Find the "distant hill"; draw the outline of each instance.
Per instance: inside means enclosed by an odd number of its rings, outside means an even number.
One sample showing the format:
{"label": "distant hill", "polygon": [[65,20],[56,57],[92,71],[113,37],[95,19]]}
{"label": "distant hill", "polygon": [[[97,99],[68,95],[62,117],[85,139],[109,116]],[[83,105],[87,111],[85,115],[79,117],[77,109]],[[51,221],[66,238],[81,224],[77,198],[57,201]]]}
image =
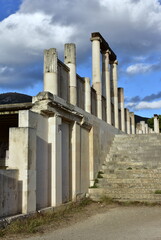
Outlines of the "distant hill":
{"label": "distant hill", "polygon": [[10,92],[6,93],[0,94],[0,104],[8,104],[23,103],[32,102],[32,96],[26,95],[27,94],[22,94],[14,92]]}
{"label": "distant hill", "polygon": [[143,117],[136,115],[135,116],[135,123],[137,123],[141,121],[145,121],[147,124],[147,120],[150,118]]}
{"label": "distant hill", "polygon": [[[31,96],[24,94],[13,92],[10,92],[6,93],[0,94],[0,105],[5,104],[10,104],[21,103],[25,103],[32,102],[32,96]],[[141,121],[145,121],[147,124],[147,120],[150,118],[143,117],[136,115],[135,116],[135,123],[137,123]]]}

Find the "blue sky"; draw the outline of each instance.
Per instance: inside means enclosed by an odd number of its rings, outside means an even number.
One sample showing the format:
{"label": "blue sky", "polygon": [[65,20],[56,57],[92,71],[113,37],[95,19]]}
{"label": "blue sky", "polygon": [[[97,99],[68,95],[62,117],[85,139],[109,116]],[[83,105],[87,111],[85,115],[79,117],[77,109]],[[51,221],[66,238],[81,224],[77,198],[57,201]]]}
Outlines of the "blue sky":
{"label": "blue sky", "polygon": [[77,73],[84,77],[91,77],[91,47],[90,36],[91,32],[100,32],[108,42],[116,54],[118,59],[119,79],[118,86],[124,88],[126,106],[138,115],[150,117],[154,114],[161,114],[161,4],[159,0],[83,0],[47,0],[0,0],[0,93],[12,91],[20,92],[32,95],[36,95],[40,91],[42,91],[43,79],[43,50],[53,47],[58,49],[59,58],[63,61],[63,54],[64,44],[68,42],[72,42],[76,43],[77,49]]}

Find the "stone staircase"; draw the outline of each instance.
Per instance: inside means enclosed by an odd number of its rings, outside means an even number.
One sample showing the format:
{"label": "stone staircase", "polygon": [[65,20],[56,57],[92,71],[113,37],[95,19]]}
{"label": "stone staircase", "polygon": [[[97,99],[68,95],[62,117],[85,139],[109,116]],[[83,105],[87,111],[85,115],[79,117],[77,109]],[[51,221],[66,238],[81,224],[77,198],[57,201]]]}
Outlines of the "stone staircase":
{"label": "stone staircase", "polygon": [[153,202],[161,202],[161,134],[150,134],[148,135],[116,135],[112,145],[109,153],[105,162],[102,166],[102,170],[99,172],[98,177],[95,182],[94,187],[89,189],[89,193],[90,197],[94,200],[99,201],[102,196],[105,196],[117,201],[130,201]]}

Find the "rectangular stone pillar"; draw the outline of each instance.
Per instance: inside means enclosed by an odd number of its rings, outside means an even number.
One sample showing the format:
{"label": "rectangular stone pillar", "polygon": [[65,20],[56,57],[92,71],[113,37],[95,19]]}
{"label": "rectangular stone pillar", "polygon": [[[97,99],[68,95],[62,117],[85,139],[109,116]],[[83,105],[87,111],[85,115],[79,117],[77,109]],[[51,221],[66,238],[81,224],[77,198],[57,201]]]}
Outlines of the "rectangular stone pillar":
{"label": "rectangular stone pillar", "polygon": [[90,182],[90,186],[93,186],[95,180],[95,176],[94,171],[95,173],[94,166],[94,147],[95,149],[94,142],[94,128],[92,127],[89,134],[89,172]]}
{"label": "rectangular stone pillar", "polygon": [[50,92],[55,95],[58,95],[58,63],[57,52],[55,48],[52,48],[48,50],[44,50],[44,91],[46,91]]}
{"label": "rectangular stone pillar", "polygon": [[9,131],[9,159],[8,163],[9,165],[9,169],[18,169],[19,171],[19,189],[18,193],[19,203],[19,207],[18,207],[23,214],[34,212],[36,211],[36,130],[32,128],[26,127],[17,128],[10,128]]}
{"label": "rectangular stone pillar", "polygon": [[90,79],[88,77],[84,78],[85,80],[85,111],[89,112],[90,114],[91,112],[91,94]]}
{"label": "rectangular stone pillar", "polygon": [[77,87],[76,70],[76,48],[75,44],[71,43],[67,44],[65,44],[64,57],[64,63],[70,68],[69,77],[69,91],[70,99],[70,103],[74,105],[77,105]]}
{"label": "rectangular stone pillar", "polygon": [[137,133],[135,131],[135,116],[133,112],[130,112],[130,118],[131,122],[130,120],[131,127],[130,125],[131,131],[132,135],[133,134]]}
{"label": "rectangular stone pillar", "polygon": [[57,206],[61,204],[62,204],[62,135],[61,128],[62,120],[60,116],[55,115],[54,117],[50,117],[48,120],[49,125],[48,132],[48,140],[50,145],[51,163],[51,206]]}
{"label": "rectangular stone pillar", "polygon": [[142,132],[143,134],[147,133],[145,131],[145,121],[140,121]]}
{"label": "rectangular stone pillar", "polygon": [[102,93],[103,95],[106,99],[106,115],[107,123],[111,124],[111,95],[110,88],[111,90],[110,83],[110,76],[109,59],[110,52],[108,49],[106,52],[102,52]]}
{"label": "rectangular stone pillar", "polygon": [[145,133],[148,134],[149,132],[148,124],[145,124]]}
{"label": "rectangular stone pillar", "polygon": [[155,133],[159,133],[160,132],[159,129],[159,118],[157,114],[154,114],[154,131]]}
{"label": "rectangular stone pillar", "polygon": [[81,170],[80,147],[81,143],[80,145],[80,125],[79,125],[75,122],[73,125],[72,129],[71,138],[71,152],[72,170],[72,200],[76,200],[77,196],[80,194],[81,182]]}
{"label": "rectangular stone pillar", "polygon": [[126,133],[129,134],[130,134],[130,118],[129,111],[126,107],[125,110],[125,119],[126,129]]}
{"label": "rectangular stone pillar", "polygon": [[114,126],[117,128],[119,128],[119,123],[118,108],[118,95],[117,80],[118,76],[117,78],[117,69],[118,61],[115,61],[111,63],[111,79],[112,77],[111,81],[112,87],[111,85],[112,91],[112,101],[114,105]]}
{"label": "rectangular stone pillar", "polygon": [[124,133],[125,131],[125,119],[124,104],[124,89],[122,88],[118,88],[118,105],[121,111],[121,129]]}
{"label": "rectangular stone pillar", "polygon": [[142,127],[141,123],[137,123],[136,126],[136,134],[142,134],[143,132],[142,131]]}
{"label": "rectangular stone pillar", "polygon": [[101,119],[102,119],[102,93],[101,76],[100,59],[100,43],[101,39],[98,37],[93,37],[91,38],[92,44],[92,77],[93,87],[96,91],[97,95],[97,117]]}

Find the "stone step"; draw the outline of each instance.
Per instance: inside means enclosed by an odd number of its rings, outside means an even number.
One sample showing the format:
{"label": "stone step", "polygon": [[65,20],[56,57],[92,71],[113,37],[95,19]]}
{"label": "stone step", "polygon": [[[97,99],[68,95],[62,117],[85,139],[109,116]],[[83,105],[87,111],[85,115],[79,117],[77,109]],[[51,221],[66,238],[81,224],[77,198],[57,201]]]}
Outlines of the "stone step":
{"label": "stone step", "polygon": [[108,157],[107,161],[117,161],[119,160],[123,162],[124,161],[134,161],[147,162],[152,161],[150,162],[154,161],[160,163],[161,163],[161,155],[155,154],[154,155],[150,154],[149,155],[147,154],[128,154],[130,155],[116,154],[118,155],[113,155],[112,157],[112,155]]}
{"label": "stone step", "polygon": [[149,152],[147,153],[151,152],[155,152],[160,153],[161,151],[161,146],[136,146],[137,147],[128,145],[124,146],[123,145],[121,146],[114,146],[110,149],[109,153],[113,153],[125,151],[128,152],[135,152],[144,153]]}
{"label": "stone step", "polygon": [[107,188],[103,186],[102,187],[101,189],[104,189],[104,192],[107,194],[152,194],[159,195],[154,193],[159,189],[153,188],[155,189],[151,188],[147,189],[148,188],[136,188],[138,187],[132,188],[128,188],[126,187],[122,189],[123,188],[119,188],[119,189],[116,187],[111,188]]}
{"label": "stone step", "polygon": [[154,139],[161,139],[161,134],[141,134],[137,135],[131,134],[118,134],[116,135],[115,136],[115,140],[118,139],[125,139],[123,138],[130,139],[145,139],[143,138],[147,139],[145,138]]}
{"label": "stone step", "polygon": [[146,148],[148,149],[142,148],[143,149],[139,148],[136,149],[127,147],[127,149],[125,148],[120,147],[118,150],[118,148],[114,149],[111,149],[109,153],[109,155],[114,154],[118,155],[123,154],[127,155],[130,154],[134,154],[134,155],[138,154],[145,155],[150,155],[148,154],[153,155],[154,153],[157,157],[158,154],[158,157],[160,153],[161,155],[161,146],[160,149],[156,149],[154,150],[153,148],[153,150],[149,148],[150,149]]}
{"label": "stone step", "polygon": [[106,193],[106,189],[100,188],[91,189],[93,188],[89,189],[89,196],[94,200],[98,201],[103,197],[109,197],[114,199],[116,200],[120,199],[119,200],[133,201],[134,198],[137,201],[148,201],[161,202],[161,194],[156,194],[148,193],[144,194],[138,193],[140,194],[124,193]]}
{"label": "stone step", "polygon": [[149,182],[149,178],[143,178],[145,177],[139,178],[123,178],[123,175],[122,178],[112,178],[108,177],[104,178],[100,178],[98,179],[100,183],[107,183],[107,184],[111,183],[124,184],[129,184],[127,185],[133,184],[137,186],[141,184],[141,185],[146,184],[144,185],[149,184],[149,186],[153,184],[160,184],[160,188],[161,186],[161,178],[151,178]]}
{"label": "stone step", "polygon": [[109,173],[107,172],[112,173],[111,169],[112,170],[139,170],[148,168],[155,169],[153,170],[158,169],[158,171],[161,167],[161,166],[158,166],[157,163],[153,162],[146,162],[142,163],[138,162],[137,163],[129,162],[131,163],[127,162],[116,162],[116,161],[113,163],[111,163],[107,165],[103,165],[105,166],[102,168],[104,172]]}
{"label": "stone step", "polygon": [[120,178],[120,176],[123,176],[125,178],[139,178],[137,177],[142,178],[161,178],[161,169],[157,170],[147,169],[142,170],[144,169],[137,169],[133,170],[115,170],[113,174],[109,172],[109,171],[108,169],[106,173],[106,170],[104,170],[104,174],[102,174],[103,178]]}

